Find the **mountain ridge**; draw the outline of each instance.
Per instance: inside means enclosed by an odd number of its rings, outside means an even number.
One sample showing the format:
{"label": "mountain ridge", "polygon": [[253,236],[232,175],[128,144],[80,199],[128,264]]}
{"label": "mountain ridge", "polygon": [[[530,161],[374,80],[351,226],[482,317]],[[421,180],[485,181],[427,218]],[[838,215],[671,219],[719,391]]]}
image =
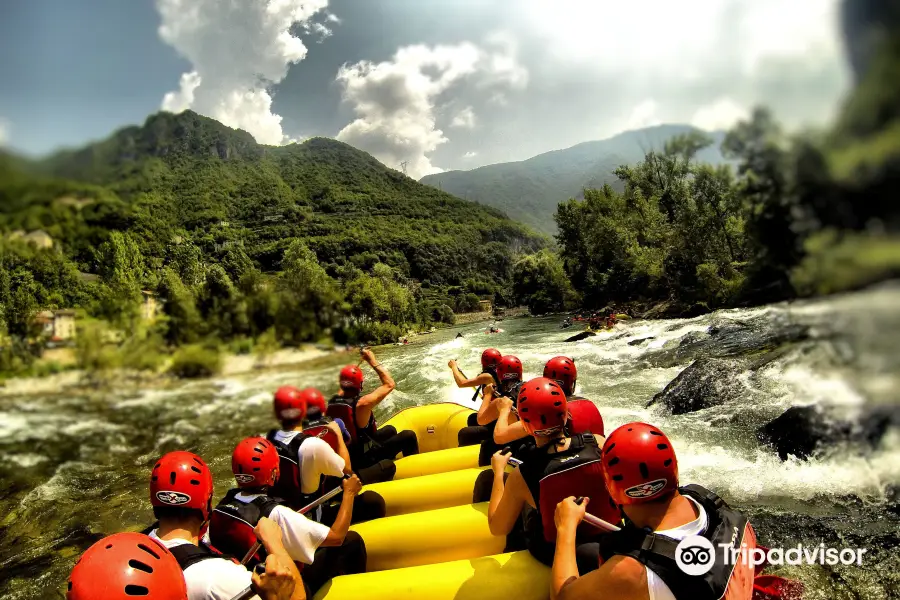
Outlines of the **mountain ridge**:
{"label": "mountain ridge", "polygon": [[[567,148],[551,150],[523,160],[487,165],[470,170],[456,170],[425,176],[418,181],[466,199],[499,209],[506,214],[516,214],[516,219],[544,233],[553,234],[557,230],[553,218],[557,204],[573,197],[581,197],[584,187],[599,187],[608,182],[618,189],[622,188],[612,172],[619,166],[637,162],[650,150],[660,150],[666,141],[677,135],[702,130],[686,124],[664,124],[620,133],[604,140],[585,141]],[[714,145],[698,153],[698,160],[718,164],[726,161],[719,150],[725,132],[706,132],[714,139]]]}

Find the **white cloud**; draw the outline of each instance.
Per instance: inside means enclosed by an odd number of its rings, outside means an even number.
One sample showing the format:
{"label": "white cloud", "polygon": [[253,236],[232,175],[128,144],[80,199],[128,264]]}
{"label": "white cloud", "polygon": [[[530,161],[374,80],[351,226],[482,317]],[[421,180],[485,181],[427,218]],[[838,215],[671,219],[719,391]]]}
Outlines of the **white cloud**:
{"label": "white cloud", "polygon": [[750,112],[746,107],[739,104],[729,97],[722,97],[710,104],[704,106],[696,111],[690,122],[693,126],[709,131],[728,129],[740,121],[746,119],[750,116]]}
{"label": "white cloud", "polygon": [[10,128],[9,123],[6,119],[0,118],[0,147],[4,147],[8,141]]}
{"label": "white cloud", "polygon": [[475,127],[476,117],[473,109],[470,105],[458,112],[451,122],[451,126],[456,127],[471,129]]}
{"label": "white cloud", "polygon": [[621,131],[635,130],[660,124],[663,122],[659,115],[659,104],[652,98],[641,102],[632,109],[628,117],[623,121],[623,125]]}
{"label": "white cloud", "polygon": [[[399,48],[391,60],[378,63],[364,61],[340,67],[336,80],[343,85],[343,99],[353,105],[358,117],[339,132],[338,139],[370,152],[387,165],[395,168],[402,161],[408,161],[407,172],[414,178],[443,171],[431,163],[429,156],[438,146],[449,140],[437,126],[436,103],[439,97],[469,82],[486,96],[510,89],[520,89],[527,85],[529,75],[518,63],[513,45],[498,37],[489,39],[484,48],[467,41],[456,45],[425,46],[417,45]],[[474,121],[474,108],[470,114]]]}
{"label": "white cloud", "polygon": [[[291,32],[297,27],[321,40],[331,34],[329,27],[313,19],[328,6],[328,0],[260,0],[246,1],[194,0],[155,0],[161,18],[159,36],[192,63],[193,70],[182,75],[179,90],[165,94],[161,107],[166,110],[179,111],[189,108],[227,124],[248,131],[262,144],[280,144],[290,141],[281,128],[282,117],[272,112],[272,98],[268,89],[286,76],[289,66],[304,59],[308,51],[302,40]],[[326,21],[335,22],[325,13]]]}
{"label": "white cloud", "polygon": [[463,156],[464,159],[472,159],[478,156],[478,152],[474,151],[467,151]]}

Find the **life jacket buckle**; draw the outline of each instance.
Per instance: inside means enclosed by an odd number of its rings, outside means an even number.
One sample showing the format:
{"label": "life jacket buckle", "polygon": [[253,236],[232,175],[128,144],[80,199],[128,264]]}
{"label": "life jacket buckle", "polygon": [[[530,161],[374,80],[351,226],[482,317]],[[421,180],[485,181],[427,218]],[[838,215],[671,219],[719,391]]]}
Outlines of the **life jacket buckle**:
{"label": "life jacket buckle", "polygon": [[656,539],[656,534],[652,532],[645,536],[643,541],[641,545],[641,552],[647,552],[651,551],[655,543]]}

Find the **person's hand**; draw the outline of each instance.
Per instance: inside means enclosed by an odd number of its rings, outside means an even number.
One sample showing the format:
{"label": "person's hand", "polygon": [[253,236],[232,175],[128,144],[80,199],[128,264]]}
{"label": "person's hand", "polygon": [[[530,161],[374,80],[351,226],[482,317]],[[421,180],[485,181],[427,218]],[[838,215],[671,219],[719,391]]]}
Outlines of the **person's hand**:
{"label": "person's hand", "polygon": [[448,363],[448,367],[451,369],[456,369],[457,367],[457,365],[456,360],[451,359]]}
{"label": "person's hand", "polygon": [[265,573],[260,575],[253,571],[252,576],[252,584],[262,600],[290,600],[293,594],[296,583],[291,572],[281,559],[276,555],[270,554],[265,561]]}
{"label": "person's hand", "polygon": [[361,349],[360,353],[363,359],[371,366],[375,361],[375,357],[373,353],[368,347]]}
{"label": "person's hand", "polygon": [[503,396],[496,399],[498,406],[499,410],[511,410],[513,403],[512,399],[505,396]]}
{"label": "person's hand", "polygon": [[345,495],[356,496],[360,491],[362,487],[362,484],[359,478],[355,474],[350,477],[343,480],[341,484]]}
{"label": "person's hand", "polygon": [[257,538],[267,549],[274,545],[282,545],[282,534],[281,529],[276,522],[267,517],[263,517],[259,521],[254,529]]}
{"label": "person's hand", "polygon": [[512,455],[513,454],[505,448],[494,453],[491,459],[491,464],[492,468],[495,472],[499,471],[503,471],[506,467]]}
{"label": "person's hand", "polygon": [[483,390],[483,394],[485,397],[489,397],[493,398],[493,397],[495,393],[495,387],[493,383],[484,386]]}
{"label": "person's hand", "polygon": [[559,502],[555,510],[554,519],[555,524],[558,531],[568,528],[575,529],[584,517],[586,511],[586,507],[590,499],[585,497],[581,504],[577,504],[575,496],[570,496]]}

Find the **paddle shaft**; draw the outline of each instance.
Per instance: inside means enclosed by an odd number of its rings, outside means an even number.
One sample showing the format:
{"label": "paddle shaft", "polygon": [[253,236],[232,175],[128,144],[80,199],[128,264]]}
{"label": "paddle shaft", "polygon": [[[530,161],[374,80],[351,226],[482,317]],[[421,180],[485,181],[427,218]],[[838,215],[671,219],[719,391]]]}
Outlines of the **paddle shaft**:
{"label": "paddle shaft", "polygon": [[[585,513],[583,520],[585,522],[592,526],[607,532],[611,532],[620,531],[620,527],[612,524],[589,513]],[[579,497],[574,501],[579,505],[583,503],[585,497]]]}
{"label": "paddle shaft", "polygon": [[[338,486],[316,500],[296,511],[300,514],[305,514],[315,508],[326,502],[337,495],[342,492],[342,487]],[[262,547],[261,542],[257,541],[248,551],[241,561],[241,565],[246,565],[252,558]]]}

